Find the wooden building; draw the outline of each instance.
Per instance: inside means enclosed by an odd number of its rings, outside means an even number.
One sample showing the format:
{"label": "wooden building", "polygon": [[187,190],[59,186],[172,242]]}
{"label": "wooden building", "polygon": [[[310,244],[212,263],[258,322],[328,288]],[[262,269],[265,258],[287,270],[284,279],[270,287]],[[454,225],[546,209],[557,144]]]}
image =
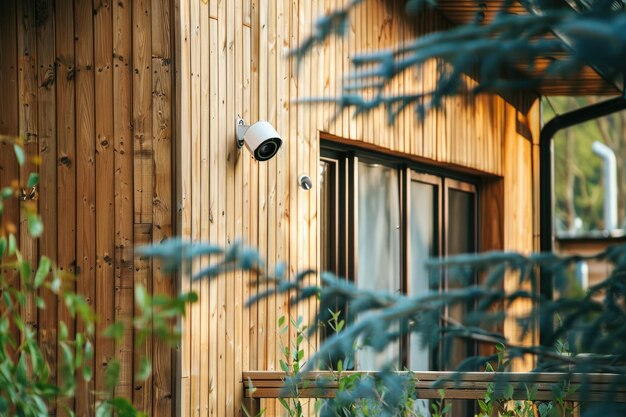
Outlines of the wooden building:
{"label": "wooden building", "polygon": [[[184,319],[181,347],[173,350],[155,339],[136,349],[130,332],[118,344],[97,335],[95,342],[94,381],[80,384],[73,406],[78,416],[93,415],[94,390],[101,386],[106,365],[114,356],[123,363],[118,393],[152,416],[241,416],[242,371],[278,369],[282,346],[291,335],[277,332],[279,316],[309,317],[316,307],[313,303],[293,308],[286,299],[273,299],[245,309],[245,300],[258,289],[247,285],[247,274],[233,273],[218,282],[193,282],[164,275],[157,263],[133,256],[132,247],[179,235],[195,240],[209,240],[226,247],[237,239],[258,248],[271,266],[284,261],[290,274],[305,268],[331,267],[357,275],[358,260],[348,261],[330,236],[352,220],[352,241],[356,241],[357,220],[327,198],[341,191],[320,183],[320,167],[324,164],[335,171],[333,182],[348,181],[339,171],[363,161],[389,168],[392,176],[408,183],[428,184],[437,198],[431,225],[438,232],[436,254],[447,254],[445,228],[460,220],[448,205],[453,189],[470,196],[463,207],[471,207],[471,250],[501,249],[528,252],[538,248],[538,165],[540,121],[537,94],[565,92],[565,86],[557,83],[511,97],[491,95],[451,99],[420,122],[409,110],[389,126],[382,110],[353,118],[347,111],[334,118],[334,105],[297,105],[297,98],[339,96],[341,77],[349,71],[351,55],[360,51],[394,45],[465,20],[470,13],[461,2],[443,2],[440,10],[426,11],[409,20],[403,13],[403,1],[368,0],[354,12],[346,38],[329,40],[298,66],[285,55],[308,35],[316,17],[347,2],[339,0],[3,0],[0,4],[0,133],[25,136],[28,155],[39,155],[42,164],[19,168],[6,144],[0,145],[0,185],[38,169],[41,175],[38,205],[47,231],[37,242],[26,238],[24,218],[19,223],[22,250],[30,259],[44,253],[77,276],[77,290],[86,295],[101,318],[99,329],[116,320],[128,321],[133,314],[133,286],[142,284],[155,293],[195,290],[200,299]],[[285,140],[277,156],[266,162],[255,161],[247,150],[237,148],[235,137],[237,115],[249,123],[267,119]],[[56,363],[57,322],[66,314],[60,306],[30,320],[39,324],[41,342],[50,346],[48,361]],[[435,85],[435,63],[394,83],[394,91],[423,91]],[[152,358],[154,375],[145,382],[134,380],[134,369],[143,353]],[[586,85],[602,93],[613,91],[591,70]],[[406,196],[397,200],[396,213],[414,213]],[[298,185],[302,173],[311,177],[314,189],[307,191]],[[20,216],[17,205],[5,208],[7,215]],[[406,257],[406,242],[400,238],[399,251]],[[273,415],[275,405],[268,402],[268,415]],[[399,271],[398,280],[407,280],[407,273]]]}

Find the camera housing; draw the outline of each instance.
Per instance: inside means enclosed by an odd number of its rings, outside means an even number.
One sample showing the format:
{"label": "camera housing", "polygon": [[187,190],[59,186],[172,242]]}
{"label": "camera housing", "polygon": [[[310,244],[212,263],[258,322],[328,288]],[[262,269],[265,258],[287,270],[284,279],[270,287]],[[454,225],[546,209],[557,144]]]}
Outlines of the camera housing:
{"label": "camera housing", "polygon": [[275,156],[281,147],[283,142],[279,134],[269,122],[265,121],[259,121],[251,125],[245,125],[242,119],[238,117],[236,129],[237,143],[240,148],[245,145],[257,161],[265,161],[270,159]]}

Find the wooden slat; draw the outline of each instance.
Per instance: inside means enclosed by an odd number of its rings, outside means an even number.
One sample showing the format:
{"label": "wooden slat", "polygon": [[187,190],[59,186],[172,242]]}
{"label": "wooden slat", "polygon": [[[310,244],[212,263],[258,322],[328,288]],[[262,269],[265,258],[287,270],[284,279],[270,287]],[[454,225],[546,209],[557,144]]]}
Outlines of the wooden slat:
{"label": "wooden slat", "polygon": [[[174,73],[172,60],[173,52],[171,24],[173,14],[170,0],[153,0],[151,13],[152,25],[152,123],[154,158],[153,202],[152,206],[153,214],[152,243],[159,243],[173,236],[173,193],[175,173],[172,166],[173,138],[172,130],[174,119],[172,113],[174,109],[173,96],[173,79]],[[173,399],[175,388],[173,361],[173,348],[164,340],[153,340],[152,353],[152,364],[153,372],[152,379],[144,382],[145,391],[142,395],[144,399],[145,409],[148,415],[168,417],[172,415],[174,410]],[[174,278],[162,271],[160,263],[152,264],[152,290],[154,294],[176,295]],[[146,403],[152,400],[152,406]],[[135,391],[138,386],[135,382]]]}
{"label": "wooden slat", "polygon": [[[191,236],[191,168],[190,163],[191,145],[189,140],[191,125],[190,100],[191,96],[190,85],[190,34],[190,0],[182,0],[178,6],[178,17],[174,21],[180,26],[176,27],[177,68],[181,75],[176,77],[177,123],[176,133],[180,140],[176,141],[176,160],[179,161],[177,180],[179,184],[176,188],[176,204],[179,211],[177,218],[177,231],[183,236]],[[177,415],[184,416],[190,415],[189,383],[190,351],[191,344],[190,333],[190,318],[188,314],[182,321],[182,337],[180,353],[178,360],[177,379],[180,384],[176,407]],[[185,292],[190,291],[186,275],[181,274],[179,287],[180,291]]]}
{"label": "wooden slat", "polygon": [[116,388],[116,395],[132,400],[133,396],[133,352],[133,337],[132,322],[134,298],[132,247],[134,243],[133,226],[133,142],[131,125],[133,127],[132,108],[133,103],[132,74],[132,39],[132,28],[131,15],[132,9],[127,2],[115,2],[113,7],[113,107],[114,137],[113,141],[114,157],[114,174],[115,254],[114,258],[115,266],[115,321],[124,324],[123,338],[115,345],[115,357],[121,364],[119,382]]}
{"label": "wooden slat", "polygon": [[114,156],[113,83],[112,58],[113,54],[112,11],[112,2],[103,2],[94,0],[94,52],[95,74],[95,175],[96,245],[96,268],[95,272],[96,290],[96,298],[95,309],[98,316],[95,338],[95,356],[96,366],[95,371],[96,389],[104,390],[104,377],[108,364],[115,358],[115,347],[113,339],[103,337],[103,331],[114,322],[115,314],[114,277],[115,236],[114,185]]}
{"label": "wooden slat", "polygon": [[[17,38],[15,34],[17,30],[17,8],[16,1],[0,2],[0,85],[1,91],[6,92],[6,99],[0,101],[0,134],[16,137],[20,134],[19,121]],[[9,142],[0,142],[0,187],[13,186],[15,181],[19,179],[19,167],[13,149],[13,144]],[[6,237],[12,233],[19,239],[19,203],[17,199],[13,198],[3,202],[4,208],[0,226],[0,233]],[[11,327],[11,336],[15,341],[19,341],[20,335],[16,326]],[[7,281],[13,285],[17,282],[15,274],[8,272]]]}
{"label": "wooden slat", "polygon": [[[490,384],[501,382],[513,385],[515,399],[529,399],[525,384],[532,384],[536,390],[533,400],[549,400],[554,398],[553,387],[556,385],[561,386],[567,381],[573,385],[587,384],[587,395],[573,393],[568,400],[605,401],[611,392],[611,401],[626,402],[626,386],[619,384],[615,386],[610,385],[614,378],[622,378],[618,375],[602,374],[575,374],[571,375],[554,373],[503,373],[469,372],[459,374],[452,372],[415,372],[410,375],[415,382],[418,398],[439,398],[439,389],[445,388],[447,399],[483,399]],[[280,372],[252,371],[241,374],[245,397],[262,398],[288,398],[294,395],[292,390],[284,390],[285,373]],[[331,398],[336,395],[338,388],[337,375],[330,371],[317,371],[305,376],[297,390],[299,398]],[[345,376],[356,372],[346,372]]]}
{"label": "wooden slat", "polygon": [[[210,120],[209,139],[210,167],[219,167],[218,162],[220,158],[217,130],[219,121],[217,112],[219,92],[218,51],[218,23],[216,19],[211,17],[212,10],[209,8],[209,43],[208,48],[209,54],[209,95]],[[209,400],[209,416],[217,416],[218,404],[218,348],[217,344],[218,336],[218,317],[221,306],[218,295],[218,282],[212,281],[209,286],[209,334],[208,338],[211,342],[208,370]],[[219,238],[219,225],[221,217],[219,204],[221,197],[218,193],[218,173],[214,172],[209,178],[210,201],[207,215],[210,225],[210,236],[212,241],[217,242]],[[211,2],[215,8],[213,16],[217,16],[216,3]]]}
{"label": "wooden slat", "polygon": [[[232,115],[230,119],[227,111],[228,89],[227,85],[229,76],[227,62],[228,51],[232,49],[228,43],[227,32],[227,2],[222,1],[217,3],[217,64],[218,100],[217,107],[213,110],[218,114],[217,131],[217,167],[218,185],[216,190],[218,231],[216,241],[225,248],[227,244],[228,223],[226,218],[232,214],[227,211],[229,195],[232,195],[233,190],[228,191],[227,179],[230,162],[227,156],[232,149],[228,146],[233,143],[227,139],[228,125],[232,125]],[[217,362],[209,365],[217,368],[216,379],[214,383],[217,399],[217,416],[225,415],[229,406],[227,399],[229,381],[226,376],[227,367],[231,364],[227,364],[227,332],[232,331],[226,327],[226,309],[228,303],[225,280],[219,280],[217,287],[217,297],[218,301],[216,321],[217,330],[215,342],[217,349]]]}
{"label": "wooden slat", "polygon": [[[19,75],[18,80],[19,102],[19,132],[24,142],[23,146],[26,156],[25,164],[19,167],[19,184],[20,190],[25,190],[30,173],[38,171],[35,159],[39,153],[38,94],[37,45],[35,19],[36,19],[35,2],[32,0],[17,2],[17,18],[19,23],[17,35]],[[38,255],[38,241],[30,236],[27,225],[27,213],[24,209],[30,207],[31,210],[38,211],[38,200],[33,200],[20,202],[21,208],[19,218],[19,245],[23,259],[36,266]],[[21,309],[22,316],[26,323],[33,326],[37,323],[38,313],[33,298],[29,296]],[[54,323],[46,334],[44,342],[47,347],[44,351],[52,363],[56,363],[55,338],[52,334],[56,333]],[[42,119],[42,127],[49,130],[54,124],[54,115],[50,118]],[[25,282],[20,282],[24,290]]]}
{"label": "wooden slat", "polygon": [[[244,110],[243,95],[243,62],[242,58],[243,52],[243,6],[244,0],[235,0],[234,4],[233,27],[231,36],[233,48],[232,69],[233,80],[232,84],[234,90],[231,98],[233,115],[242,114]],[[233,367],[234,376],[241,373],[243,360],[243,330],[244,314],[243,305],[245,301],[243,287],[243,272],[239,270],[234,273],[234,295],[232,312],[234,320],[234,328],[232,345],[234,362]],[[246,150],[239,150],[233,145],[234,175],[234,230],[233,239],[241,239],[245,238],[243,226],[243,202],[246,190],[244,186],[244,179],[243,172],[245,160],[249,160]],[[233,414],[241,414],[240,406],[242,399],[242,392],[238,389],[238,385],[235,381],[232,386],[233,394]],[[228,138],[232,138],[234,134],[234,126]]]}
{"label": "wooden slat", "polygon": [[[210,56],[212,52],[209,47],[210,29],[209,7],[208,2],[200,2],[200,12],[199,44],[206,46],[200,50],[200,83],[201,87],[200,104],[201,116],[199,122],[201,139],[200,140],[200,172],[210,172],[210,133],[211,129],[210,116],[211,112],[210,91]],[[201,324],[200,333],[195,335],[199,338],[200,347],[199,370],[199,415],[208,417],[210,400],[209,359],[211,349],[210,336],[210,285],[209,280],[204,280],[199,283],[200,310],[199,317]],[[199,205],[201,212],[205,214],[200,216],[200,240],[205,241],[210,241],[211,218],[206,213],[210,213],[210,179],[214,176],[201,175],[199,180],[200,186]],[[207,257],[203,257],[200,263],[200,268],[206,268],[210,261]]]}
{"label": "wooden slat", "polygon": [[[199,241],[201,237],[201,202],[202,198],[201,191],[202,176],[201,171],[201,94],[199,94],[201,87],[201,61],[202,51],[200,47],[200,1],[190,1],[190,80],[191,90],[197,94],[191,94],[191,115],[192,121],[190,135],[191,158],[188,162],[191,166],[191,233],[190,238],[194,241]],[[201,297],[199,302],[189,308],[186,314],[191,322],[191,326],[185,330],[190,331],[190,341],[191,365],[189,371],[190,400],[189,410],[192,415],[197,416],[200,412],[200,367],[196,365],[202,362],[200,356],[202,337],[202,326],[203,318],[200,314],[200,309],[204,301]],[[201,265],[200,258],[192,261],[192,272],[199,270]],[[199,294],[199,282],[190,282],[190,290]]]}
{"label": "wooden slat", "polygon": [[[93,308],[95,301],[95,252],[96,248],[95,237],[95,132],[95,99],[93,33],[93,7],[91,1],[80,0],[75,3],[74,17],[75,25],[75,40],[76,130],[76,231],[77,241],[81,242],[77,247],[77,290]],[[88,382],[79,376],[77,383],[75,411],[77,415],[93,416],[94,396],[95,387],[93,379]],[[86,366],[95,371],[95,359],[86,360]],[[85,332],[84,324],[78,322],[77,331]]]}
{"label": "wooden slat", "polygon": [[[40,118],[55,115],[56,129],[40,135],[41,176],[40,210],[45,231],[40,241],[40,253],[57,260],[59,269],[65,274],[70,288],[75,289],[76,285],[74,278],[77,263],[76,242],[76,159],[75,77],[74,12],[73,1],[57,1],[53,14],[51,9],[47,23],[48,29],[39,31],[38,50],[41,60],[49,62],[40,71],[46,67],[54,69],[54,85],[40,91],[40,105],[46,103],[48,108],[40,110]],[[48,320],[53,329],[57,326],[56,319],[65,322],[68,327],[70,339],[74,336],[75,322],[70,317],[69,312],[63,303],[57,303],[57,298],[47,295],[44,299],[46,303],[46,313],[41,321]],[[59,406],[57,411],[59,415],[67,415],[66,408],[74,409],[74,399],[66,399]],[[58,305],[58,314],[54,314],[51,310]],[[63,357],[58,346],[56,357]],[[55,36],[55,44],[50,45],[49,40]],[[43,72],[39,79],[49,79]],[[51,106],[54,102],[56,94],[56,108]],[[61,382],[61,374],[56,381]],[[56,65],[54,55],[56,47]],[[56,23],[52,17],[56,15]]]}

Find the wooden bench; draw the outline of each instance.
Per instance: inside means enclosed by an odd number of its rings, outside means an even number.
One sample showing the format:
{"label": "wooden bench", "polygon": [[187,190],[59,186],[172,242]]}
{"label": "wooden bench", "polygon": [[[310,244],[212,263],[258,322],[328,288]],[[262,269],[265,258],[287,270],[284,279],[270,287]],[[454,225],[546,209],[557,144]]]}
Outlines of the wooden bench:
{"label": "wooden bench", "polygon": [[[505,381],[513,386],[513,399],[528,399],[526,387],[532,385],[535,390],[532,400],[549,400],[554,397],[553,390],[554,385],[562,385],[566,380],[575,385],[587,384],[584,400],[601,402],[607,400],[607,392],[612,392],[611,401],[626,403],[626,384],[623,378],[620,384],[612,385],[619,376],[610,374],[574,374],[552,373],[507,373],[467,372],[460,374],[453,372],[431,371],[430,372],[412,372],[418,398],[427,399],[439,399],[439,389],[445,388],[445,399],[463,399],[472,400],[483,399],[489,383]],[[289,390],[283,389],[286,373],[277,371],[248,371],[242,373],[242,381],[244,392],[244,404],[252,417],[261,410],[260,399],[292,398],[296,396]],[[336,395],[338,387],[336,380],[336,373],[329,371],[316,371],[308,374],[304,377],[297,388],[298,398],[331,398]],[[566,398],[569,402],[581,400],[579,393],[575,392]],[[356,372],[344,372],[345,375]],[[438,386],[432,387],[436,381]]]}

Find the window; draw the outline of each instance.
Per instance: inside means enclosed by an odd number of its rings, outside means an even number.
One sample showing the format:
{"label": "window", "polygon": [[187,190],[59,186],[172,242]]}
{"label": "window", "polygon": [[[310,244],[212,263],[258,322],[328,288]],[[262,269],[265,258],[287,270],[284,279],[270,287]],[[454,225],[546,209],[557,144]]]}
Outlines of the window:
{"label": "window", "polygon": [[[444,291],[454,286],[444,278],[432,285],[424,265],[427,259],[434,256],[472,252],[477,250],[477,188],[471,178],[463,180],[452,173],[417,164],[412,161],[395,158],[356,149],[342,150],[332,143],[324,143],[319,167],[321,267],[353,280],[359,288],[414,294],[430,290]],[[439,369],[436,352],[423,348],[418,336],[412,336],[380,353],[364,350],[357,352],[356,369],[375,369],[394,360],[398,368],[407,367],[415,371]],[[458,341],[452,348],[453,366],[473,352],[473,347]],[[462,316],[466,311],[458,308],[446,313],[453,318]]]}

